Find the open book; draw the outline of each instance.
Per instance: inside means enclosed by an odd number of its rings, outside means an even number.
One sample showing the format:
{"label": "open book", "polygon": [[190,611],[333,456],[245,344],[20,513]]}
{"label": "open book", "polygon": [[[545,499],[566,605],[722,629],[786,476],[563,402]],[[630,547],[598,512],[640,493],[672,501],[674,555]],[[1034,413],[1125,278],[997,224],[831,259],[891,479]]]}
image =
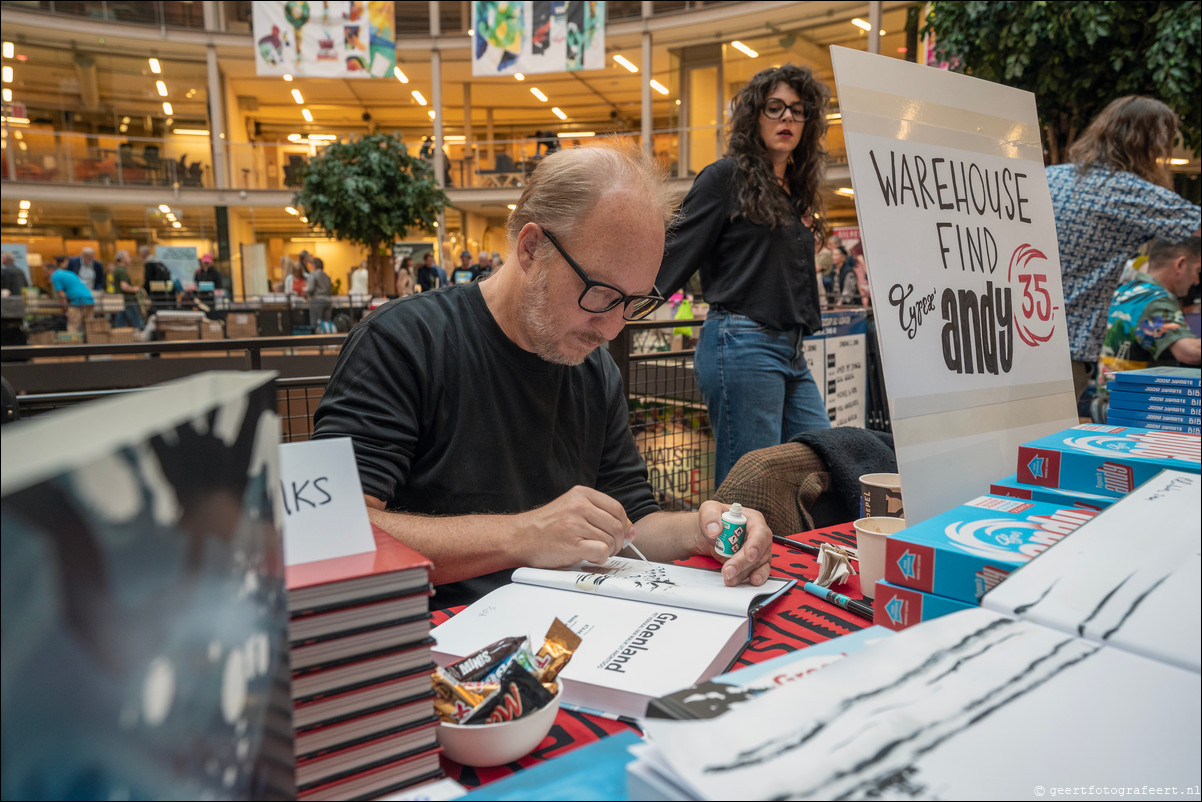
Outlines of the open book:
{"label": "open book", "polygon": [[1199,476],[1166,470],[1066,537],[985,596],[981,606],[922,623],[840,660],[837,668],[755,698],[719,718],[695,723],[646,719],[648,744],[628,772],[644,781],[642,798],[757,799],[792,798],[971,798],[1022,799],[1092,783],[1102,796],[1107,788],[1162,788],[1144,793],[1197,794],[1202,740],[1196,719],[1202,696],[1199,674],[1198,538]]}
{"label": "open book", "polygon": [[511,584],[495,590],[431,632],[436,641],[434,659],[443,666],[505,636],[527,635],[536,649],[553,619],[558,617],[582,637],[582,643],[563,674],[565,704],[622,716],[643,716],[649,700],[724,671],[750,637],[752,615],[794,586],[796,580],[772,578],[763,586],[724,587],[720,572],[616,557],[601,566],[585,564],[567,570],[517,569]]}

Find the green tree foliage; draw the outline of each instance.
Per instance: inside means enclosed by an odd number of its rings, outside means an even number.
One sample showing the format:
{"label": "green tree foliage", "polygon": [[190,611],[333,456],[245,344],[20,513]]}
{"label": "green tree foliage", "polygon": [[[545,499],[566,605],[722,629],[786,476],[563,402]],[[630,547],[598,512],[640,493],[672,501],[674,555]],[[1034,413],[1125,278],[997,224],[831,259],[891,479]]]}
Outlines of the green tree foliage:
{"label": "green tree foliage", "polygon": [[381,251],[383,246],[405,236],[410,229],[432,232],[439,213],[450,202],[435,181],[432,170],[425,161],[410,155],[398,136],[377,133],[344,142],[332,143],[303,166],[298,174],[300,188],[294,196],[294,205],[302,209],[311,227],[319,229],[335,239],[348,241],[367,247],[370,255],[371,293],[376,294],[392,293],[390,254]]}
{"label": "green tree foliage", "polygon": [[1179,114],[1184,142],[1195,154],[1202,153],[1202,112],[1198,100],[1202,85],[1202,2],[1129,2],[1122,0],[1099,2],[965,2],[945,0],[931,3],[923,33],[935,33],[936,56],[954,69],[983,79],[1030,91],[1035,95],[1044,135],[1045,152],[1051,164],[1066,161],[1068,147],[1108,102],[1125,95],[1145,95],[1162,100]]}

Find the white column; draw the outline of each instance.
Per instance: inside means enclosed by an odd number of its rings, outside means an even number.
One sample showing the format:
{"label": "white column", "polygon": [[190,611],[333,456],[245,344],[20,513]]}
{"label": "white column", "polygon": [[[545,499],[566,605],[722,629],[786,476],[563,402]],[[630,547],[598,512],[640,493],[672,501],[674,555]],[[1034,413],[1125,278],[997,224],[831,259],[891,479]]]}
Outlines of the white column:
{"label": "white column", "polygon": [[[218,190],[227,188],[226,161],[226,148],[222,96],[222,88],[215,44],[210,40],[206,48],[207,76],[207,92],[210,122],[210,141],[213,166],[214,185]],[[202,7],[205,29],[214,32],[218,28],[217,4],[205,2]]]}
{"label": "white column", "polygon": [[881,37],[880,31],[882,10],[882,3],[878,0],[870,0],[869,5],[869,22],[872,28],[868,33],[869,37],[868,48],[869,53],[879,54],[881,47],[880,41]]}

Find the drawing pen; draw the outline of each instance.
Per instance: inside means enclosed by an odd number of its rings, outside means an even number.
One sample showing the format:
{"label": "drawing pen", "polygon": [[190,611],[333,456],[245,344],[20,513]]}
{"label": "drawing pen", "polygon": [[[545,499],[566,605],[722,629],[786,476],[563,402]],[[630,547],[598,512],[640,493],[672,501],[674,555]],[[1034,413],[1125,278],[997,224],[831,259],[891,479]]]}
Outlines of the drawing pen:
{"label": "drawing pen", "polygon": [[803,587],[805,591],[817,597],[825,600],[846,610],[869,620],[873,620],[873,611],[871,605],[859,600],[852,599],[847,596],[823,587],[812,582],[806,582]]}
{"label": "drawing pen", "polygon": [[626,544],[644,563],[649,564],[650,561],[646,558],[640,550],[635,546],[633,541],[628,541]]}
{"label": "drawing pen", "polygon": [[777,543],[784,546],[798,550],[817,556],[819,553],[819,548],[810,544],[799,542],[782,536],[774,535],[772,537],[773,542]]}

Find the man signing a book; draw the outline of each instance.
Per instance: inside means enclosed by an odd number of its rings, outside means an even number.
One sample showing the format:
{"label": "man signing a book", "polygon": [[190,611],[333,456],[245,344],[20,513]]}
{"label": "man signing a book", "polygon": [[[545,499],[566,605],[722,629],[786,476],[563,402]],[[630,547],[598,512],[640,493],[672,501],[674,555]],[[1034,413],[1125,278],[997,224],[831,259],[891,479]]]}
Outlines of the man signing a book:
{"label": "man signing a book", "polygon": [[[644,318],[664,301],[653,288],[676,203],[655,161],[638,151],[587,148],[561,151],[541,160],[508,220],[509,258],[487,279],[398,299],[373,312],[350,333],[315,417],[314,438],[351,437],[371,521],[434,562],[435,609],[469,603],[508,581],[511,569],[522,566],[564,569],[583,560],[599,563],[623,551],[632,539],[650,560],[665,561],[712,554],[726,505],[706,500],[697,512],[661,512],[629,426],[626,395],[616,364],[603,345],[619,333],[627,321]],[[759,512],[749,510],[745,546],[722,566],[724,583],[762,585],[770,574],[771,532]]]}

